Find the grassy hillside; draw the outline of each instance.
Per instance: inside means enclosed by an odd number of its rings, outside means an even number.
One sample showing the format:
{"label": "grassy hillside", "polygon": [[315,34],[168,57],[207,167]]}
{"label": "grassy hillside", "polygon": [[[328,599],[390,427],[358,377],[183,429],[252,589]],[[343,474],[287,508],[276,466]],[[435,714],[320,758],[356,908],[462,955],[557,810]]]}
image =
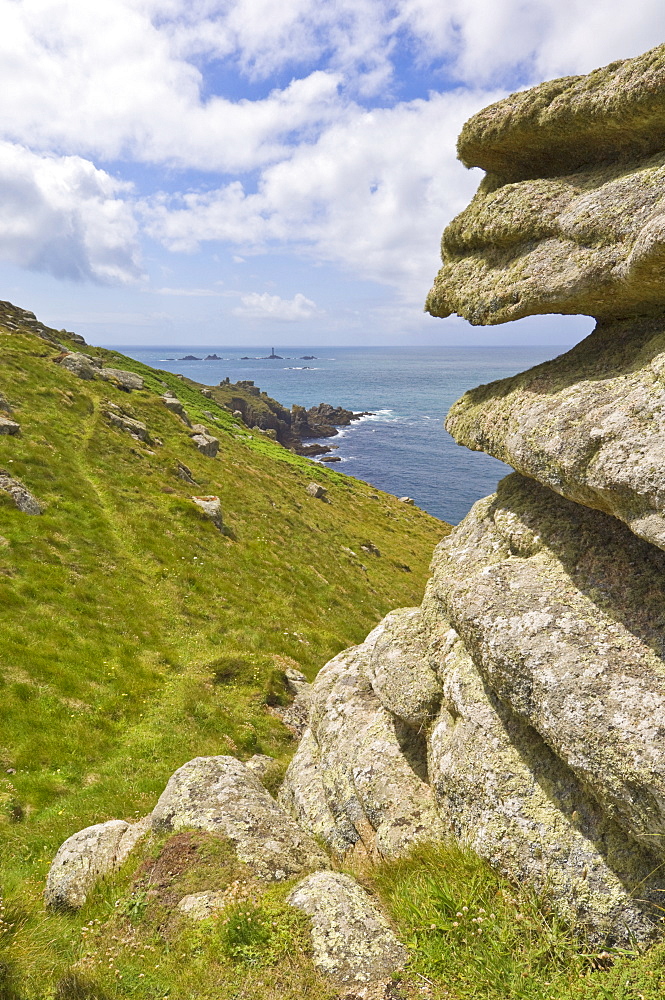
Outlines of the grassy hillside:
{"label": "grassy hillside", "polygon": [[[40,517],[26,514],[0,489],[0,720],[0,1000],[140,998],[144,1000],[289,1000],[340,996],[315,971],[307,956],[306,924],[284,901],[288,885],[257,897],[250,877],[218,837],[185,835],[144,843],[119,873],[103,882],[78,914],[46,914],[42,901],[45,875],[58,845],[78,828],[114,817],[132,820],[149,812],[173,770],[194,756],[228,752],[244,760],[258,752],[272,755],[285,767],[297,744],[273,709],[288,700],[283,670],[295,665],[310,678],[337,651],[360,640],[390,608],[420,603],[432,549],[448,526],[378,490],[303,459],[247,428],[193,384],[106,350],[82,348],[105,364],[142,374],[146,388],[128,393],[111,381],[83,381],[56,363],[61,347],[81,349],[66,333],[45,330],[19,312],[0,305],[0,387],[21,427],[21,436],[0,434],[0,471],[19,479],[44,506]],[[665,989],[663,949],[637,962],[620,960],[609,973],[595,970],[568,932],[552,919],[546,904],[496,878],[482,863],[452,848],[440,848],[356,874],[381,897],[415,956],[395,996],[453,1000],[655,998]],[[169,906],[186,892],[238,884],[238,901],[221,920],[186,926],[169,917]],[[160,399],[166,388],[175,391],[193,423],[202,422],[221,442],[215,459],[199,453],[186,426]],[[191,499],[204,494],[220,497],[226,529],[222,533]],[[111,423],[110,412],[143,421],[150,441],[142,442]],[[327,488],[325,501],[306,494],[311,481]],[[483,909],[494,921],[482,935],[476,920]],[[194,484],[182,479],[182,464],[190,470]]]}

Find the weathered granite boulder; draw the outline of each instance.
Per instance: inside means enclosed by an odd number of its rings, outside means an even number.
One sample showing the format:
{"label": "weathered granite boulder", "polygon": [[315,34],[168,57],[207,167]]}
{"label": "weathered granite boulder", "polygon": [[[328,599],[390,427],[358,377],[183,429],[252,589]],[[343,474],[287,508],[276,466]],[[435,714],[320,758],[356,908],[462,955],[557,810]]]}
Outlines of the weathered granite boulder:
{"label": "weathered granite boulder", "polygon": [[88,827],[69,837],[58,850],[48,874],[45,892],[45,904],[53,909],[79,909],[85,902],[89,891],[102,876],[120,867],[136,844],[150,830],[149,817],[134,824],[119,820],[113,820]]}
{"label": "weathered granite boulder", "polygon": [[16,507],[22,512],[31,515],[40,515],[42,512],[42,505],[24,485],[5,470],[0,469],[0,490],[6,492],[12,499]]}
{"label": "weathered granite boulder", "polygon": [[86,354],[75,352],[69,352],[59,359],[59,364],[64,368],[79,378],[92,381],[99,376],[101,369],[101,361]]}
{"label": "weathered granite boulder", "polygon": [[307,486],[306,491],[308,495],[314,498],[321,499],[325,499],[327,492],[326,488],[316,483],[311,483]]}
{"label": "weathered granite boulder", "polygon": [[552,751],[539,735],[497,698],[484,683],[459,637],[443,660],[444,700],[440,715],[429,736],[429,772],[441,815],[458,839],[515,881],[527,880],[541,892],[547,892],[558,913],[572,925],[578,925],[597,946],[649,940],[657,931],[665,879],[659,871],[659,862],[605,815],[572,771]]}
{"label": "weathered granite boulder", "polygon": [[374,638],[373,633],[364,644],[338,655],[321,670],[312,687],[310,731],[288,768],[279,798],[305,828],[323,839],[339,855],[354,848],[372,856],[394,856],[419,839],[435,839],[445,834],[437,813],[431,789],[427,783],[425,741],[422,735],[386,711],[372,690],[367,674]]}
{"label": "weathered granite boulder", "polygon": [[199,432],[192,435],[191,439],[201,453],[208,457],[215,457],[219,450],[219,440],[206,432],[204,433]]}
{"label": "weathered granite boulder", "polygon": [[220,531],[224,530],[223,516],[220,497],[209,495],[211,496],[196,496],[192,497],[194,504],[201,509],[206,516],[211,520]]}
{"label": "weathered granite boulder", "polygon": [[100,377],[105,380],[114,382],[126,390],[141,390],[144,386],[144,379],[139,375],[133,372],[109,367],[103,367],[100,372]]}
{"label": "weathered granite boulder", "polygon": [[325,871],[306,876],[289,894],[288,903],[311,917],[311,931],[314,963],[320,971],[342,984],[360,984],[388,978],[406,963],[408,956],[407,950],[398,940],[384,916],[367,892],[351,877],[342,873]]}
{"label": "weathered granite boulder", "polygon": [[386,709],[409,725],[417,728],[423,726],[435,715],[441,700],[441,683],[429,661],[429,635],[424,625],[420,608],[406,608],[391,612],[371,634],[372,649],[366,669],[366,676],[379,700]]}
{"label": "weathered granite boulder", "polygon": [[248,864],[259,878],[271,880],[284,880],[306,871],[329,867],[329,861],[325,853],[274,801],[250,769],[232,756],[198,757],[179,768],[169,781],[152,814],[152,828],[161,832],[192,828],[221,833],[232,841],[240,859]]}
{"label": "weathered granite boulder", "polygon": [[151,438],[146,426],[143,422],[130,417],[124,414],[110,410],[106,412],[106,417],[113,426],[128,433],[135,438],[146,443],[152,443]]}
{"label": "weathered granite boulder", "polygon": [[611,65],[585,77],[562,78],[511,96],[479,113],[467,123],[460,138],[459,153],[465,164],[485,167],[488,172],[471,204],[445,230],[442,243],[443,266],[428,297],[426,309],[437,317],[457,313],[475,324],[499,323],[538,313],[581,313],[603,318],[660,311],[663,304],[662,284],[665,265],[665,204],[662,193],[665,174],[665,45],[642,56]]}
{"label": "weathered granite boulder", "polygon": [[604,811],[656,855],[665,856],[665,553],[636,538],[617,520],[564,499],[515,473],[503,480],[496,495],[478,502],[468,516],[438,547],[433,564],[434,590],[448,618],[463,639],[484,680],[500,699],[534,728],[596,798]]}
{"label": "weathered granite boulder", "polygon": [[665,318],[643,318],[600,322],[593,334],[564,355],[521,374],[468,391],[450,410],[445,425],[457,442],[496,457],[569,499],[611,514],[627,523],[635,534],[665,549]]}
{"label": "weathered granite boulder", "polygon": [[0,435],[5,435],[16,436],[20,435],[21,429],[19,423],[1,414],[0,415]]}
{"label": "weathered granite boulder", "polygon": [[191,422],[183,404],[175,395],[172,391],[167,390],[162,397],[162,401],[169,410],[181,418],[186,425],[191,428]]}

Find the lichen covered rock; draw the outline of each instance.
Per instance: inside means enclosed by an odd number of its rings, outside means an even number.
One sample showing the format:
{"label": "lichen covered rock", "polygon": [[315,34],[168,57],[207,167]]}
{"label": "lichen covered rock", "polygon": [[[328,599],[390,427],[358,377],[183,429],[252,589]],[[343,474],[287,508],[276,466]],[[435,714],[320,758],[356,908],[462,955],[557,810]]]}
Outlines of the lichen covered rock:
{"label": "lichen covered rock", "polygon": [[419,839],[436,839],[445,835],[427,781],[425,736],[390,714],[382,705],[372,689],[367,674],[374,638],[373,632],[366,643],[338,655],[321,670],[313,685],[310,718],[311,731],[300,754],[295,757],[285,778],[281,801],[291,804],[292,811],[309,830],[321,837],[339,854],[355,848],[384,857],[397,855]]}
{"label": "lichen covered rock", "polygon": [[417,608],[405,608],[390,613],[371,634],[371,651],[366,670],[366,674],[374,692],[384,707],[409,725],[417,728],[428,722],[436,712],[441,699],[441,684],[429,661],[428,655],[429,636],[424,626],[421,610]]}
{"label": "lichen covered rock", "polygon": [[0,491],[6,492],[11,498],[17,508],[23,513],[31,515],[40,515],[42,512],[42,505],[32,493],[17,479],[4,470],[0,469]]}
{"label": "lichen covered rock", "polygon": [[516,376],[468,391],[450,410],[445,425],[458,443],[490,454],[560,494],[579,503],[610,513],[628,524],[633,533],[665,549],[665,319],[642,318],[600,323],[592,335],[562,356]]}
{"label": "lichen covered rock", "polygon": [[515,473],[501,482],[497,495],[478,502],[467,517],[438,548],[434,562],[434,589],[451,623],[463,639],[486,683],[514,712],[532,726],[593,794],[603,810],[654,853],[665,857],[665,681],[665,553],[635,538],[621,522],[563,499]]}
{"label": "lichen covered rock", "polygon": [[170,779],[152,814],[152,828],[159,831],[175,831],[191,828],[220,833],[233,842],[239,859],[247,863],[259,878],[278,881],[290,878],[305,871],[329,867],[329,859],[313,840],[278,806],[249,768],[232,756],[197,757],[179,768]]}
{"label": "lichen covered rock", "polygon": [[362,984],[387,978],[404,965],[408,956],[407,950],[398,940],[384,916],[366,891],[348,875],[336,872],[318,872],[303,879],[288,896],[288,903],[311,917],[311,932],[314,963],[320,971],[342,984]]}
{"label": "lichen covered rock", "polygon": [[470,205],[445,230],[442,242],[443,264],[425,307],[436,317],[457,313],[476,325],[500,323],[538,313],[581,313],[603,318],[659,311],[663,304],[662,284],[665,271],[665,45],[638,58],[612,65],[587,76],[560,79],[512,96],[479,113],[467,123],[460,137],[460,156],[467,165],[482,166],[488,171]]}
{"label": "lichen covered rock", "polygon": [[120,820],[112,820],[85,828],[67,839],[58,850],[48,874],[45,892],[45,904],[53,909],[78,909],[85,903],[88,893],[102,876],[120,867],[140,838],[148,832],[149,822],[145,819],[133,825]]}
{"label": "lichen covered rock", "polygon": [[130,371],[118,369],[110,367],[103,367],[100,372],[100,377],[105,380],[117,383],[122,388],[128,391],[135,390],[141,390],[144,386],[144,379],[136,373]]}
{"label": "lichen covered rock", "polygon": [[631,940],[648,941],[657,931],[665,880],[659,875],[659,862],[605,815],[574,774],[531,727],[502,703],[483,681],[459,637],[445,658],[444,703],[429,738],[429,771],[440,811],[456,838],[516,882],[527,879],[538,891],[547,892],[554,908],[569,924],[579,926],[593,943],[627,945]]}

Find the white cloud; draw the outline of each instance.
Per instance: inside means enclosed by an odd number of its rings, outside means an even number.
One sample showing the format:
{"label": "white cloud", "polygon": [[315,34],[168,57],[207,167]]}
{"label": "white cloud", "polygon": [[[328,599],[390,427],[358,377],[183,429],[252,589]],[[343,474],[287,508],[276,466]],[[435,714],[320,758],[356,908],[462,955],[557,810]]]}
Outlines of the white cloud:
{"label": "white cloud", "polygon": [[59,278],[88,279],[104,283],[133,281],[139,276],[136,222],[127,199],[131,186],[118,181],[79,156],[59,157],[35,154],[23,147],[0,141],[0,215],[4,223],[0,229],[0,258],[30,269],[46,271]]}
{"label": "white cloud", "polygon": [[413,301],[422,301],[438,264],[438,247],[442,225],[465,205],[477,183],[477,175],[464,170],[454,157],[455,138],[464,120],[487,101],[488,95],[461,91],[370,112],[357,109],[342,122],[329,127],[314,144],[300,146],[289,159],[264,170],[257,193],[247,194],[238,181],[211,192],[193,193],[171,199],[164,196],[143,206],[150,233],[173,250],[194,251],[205,239],[232,242],[249,251],[284,243],[303,254],[342,265],[358,276],[401,287]]}
{"label": "white cloud", "polygon": [[277,295],[271,295],[267,293],[253,293],[241,296],[242,305],[232,310],[235,315],[250,319],[267,319],[283,321],[297,321],[309,319],[316,315],[320,314],[315,302],[307,298],[301,293],[296,293],[293,299],[289,300],[284,299]]}

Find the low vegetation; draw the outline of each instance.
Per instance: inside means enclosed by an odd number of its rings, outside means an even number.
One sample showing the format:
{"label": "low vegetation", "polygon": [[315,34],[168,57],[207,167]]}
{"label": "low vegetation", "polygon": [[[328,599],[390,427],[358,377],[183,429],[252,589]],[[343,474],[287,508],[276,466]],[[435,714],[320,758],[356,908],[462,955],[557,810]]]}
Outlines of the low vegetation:
{"label": "low vegetation", "polygon": [[[193,756],[226,753],[245,759],[258,752],[274,756],[273,786],[295,750],[295,737],[278,716],[288,697],[283,671],[296,666],[310,678],[337,651],[361,640],[389,609],[420,603],[432,549],[448,526],[360,482],[313,464],[247,428],[196,386],[108,351],[84,349],[108,365],[142,374],[146,389],[129,393],[110,382],[81,380],[56,363],[60,349],[20,327],[0,330],[0,386],[21,426],[21,436],[0,435],[0,468],[23,483],[44,506],[42,516],[26,515],[0,490],[0,861],[3,908],[0,914],[0,1000],[110,1000],[114,998],[193,1000],[289,1000],[306,996],[327,1000],[339,995],[310,963],[306,918],[285,904],[289,884],[261,892],[223,839],[193,831],[144,841],[120,872],[100,883],[79,913],[45,913],[42,900],[45,876],[56,849],[67,836],[86,825],[114,817],[132,820],[149,812],[173,771]],[[660,947],[641,957],[591,955],[553,917],[546,902],[508,884],[475,858],[453,847],[422,848],[404,859],[354,873],[381,898],[413,955],[394,996],[472,1000],[606,1000],[654,1000],[665,991],[665,953]],[[215,459],[198,452],[184,423],[160,401],[166,388],[175,391],[193,423],[202,422],[221,442]],[[178,915],[173,903],[203,889],[223,892],[229,904],[198,924]],[[151,441],[139,441],[108,421],[110,409],[145,423]],[[191,499],[198,495],[220,497],[225,528],[222,532]],[[328,490],[324,501],[306,494],[312,480]]]}

